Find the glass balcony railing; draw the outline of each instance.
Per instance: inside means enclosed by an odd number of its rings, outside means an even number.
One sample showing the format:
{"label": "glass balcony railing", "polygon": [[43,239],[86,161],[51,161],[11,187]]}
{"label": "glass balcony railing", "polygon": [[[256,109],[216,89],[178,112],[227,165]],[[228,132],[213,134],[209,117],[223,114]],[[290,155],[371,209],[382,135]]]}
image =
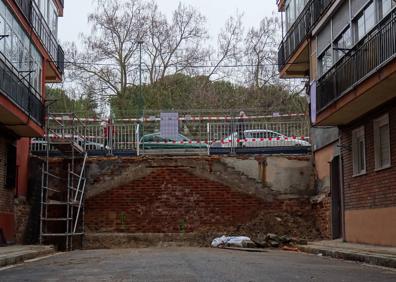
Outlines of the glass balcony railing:
{"label": "glass balcony railing", "polygon": [[391,61],[396,58],[396,9],[378,23],[375,28],[371,31],[339,60],[327,73],[318,80],[317,87],[317,112],[321,111],[347,93],[357,85]]}
{"label": "glass balcony railing", "polygon": [[43,45],[49,54],[52,61],[56,64],[58,70],[62,75],[64,72],[64,54],[62,49],[57,40],[53,34],[36,4],[34,0],[14,0],[24,15],[31,25],[33,29],[37,35],[40,39]]}
{"label": "glass balcony railing", "polygon": [[45,108],[44,104],[40,98],[40,94],[34,90],[25,77],[17,74],[18,73],[16,69],[12,69],[12,65],[0,52],[0,92],[21,109],[27,115],[37,123],[41,126],[44,124],[44,120]]}
{"label": "glass balcony railing", "polygon": [[285,35],[280,45],[278,53],[278,57],[279,71],[280,71],[285,67],[287,63],[310,33],[317,22],[323,14],[330,6],[336,0],[310,0],[306,5],[301,13]]}

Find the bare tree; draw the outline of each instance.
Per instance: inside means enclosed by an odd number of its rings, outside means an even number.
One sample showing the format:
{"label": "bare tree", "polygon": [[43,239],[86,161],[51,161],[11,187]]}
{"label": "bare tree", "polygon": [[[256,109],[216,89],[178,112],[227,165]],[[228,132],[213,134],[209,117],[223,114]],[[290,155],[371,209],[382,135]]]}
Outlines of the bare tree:
{"label": "bare tree", "polygon": [[90,82],[95,81],[95,93],[100,94],[115,95],[119,97],[120,105],[122,108],[122,101],[126,94],[127,87],[135,77],[133,74],[136,70],[136,51],[138,48],[138,41],[143,37],[145,26],[145,21],[144,6],[140,0],[129,0],[125,1],[115,0],[111,1],[97,0],[95,12],[89,15],[88,21],[92,26],[91,34],[87,36],[82,36],[83,40],[83,51],[79,53],[75,45],[71,45],[67,52],[67,56],[71,66],[69,69],[72,74],[72,78],[76,78],[82,84],[88,85]]}
{"label": "bare tree", "polygon": [[173,12],[173,16],[170,22],[167,19],[159,10],[156,2],[152,2],[147,6],[149,7],[148,36],[148,44],[144,45],[148,56],[148,61],[146,64],[148,70],[151,83],[163,78],[170,73],[184,72],[193,65],[201,62],[205,59],[204,42],[207,37],[207,31],[205,27],[206,19],[193,7],[184,5],[180,3],[177,9]]}
{"label": "bare tree", "polygon": [[221,31],[218,36],[217,45],[217,52],[213,52],[215,56],[210,56],[210,62],[214,62],[213,65],[209,71],[207,76],[209,81],[214,75],[221,75],[227,73],[222,69],[221,65],[225,63],[236,64],[241,61],[242,50],[243,34],[244,32],[242,22],[243,14],[236,13],[238,15],[229,17],[225,24],[224,28]]}
{"label": "bare tree", "polygon": [[277,61],[278,33],[280,25],[279,20],[275,17],[270,18],[264,18],[260,23],[259,27],[257,28],[252,27],[247,34],[245,40],[245,48],[244,55],[247,67],[246,81],[248,85],[254,86],[256,88],[260,88],[275,80],[278,75],[278,71],[276,65]]}

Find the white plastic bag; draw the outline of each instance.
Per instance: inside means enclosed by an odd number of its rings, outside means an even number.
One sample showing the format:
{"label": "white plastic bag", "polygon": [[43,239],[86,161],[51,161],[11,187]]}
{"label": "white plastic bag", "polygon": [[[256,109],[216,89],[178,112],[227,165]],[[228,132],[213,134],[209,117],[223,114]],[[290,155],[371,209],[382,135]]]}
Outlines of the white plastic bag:
{"label": "white plastic bag", "polygon": [[252,240],[248,237],[244,236],[233,236],[229,237],[225,236],[221,236],[223,237],[216,238],[212,241],[211,246],[216,248],[219,247],[228,246],[239,247],[243,247],[243,242],[246,241],[250,241]]}

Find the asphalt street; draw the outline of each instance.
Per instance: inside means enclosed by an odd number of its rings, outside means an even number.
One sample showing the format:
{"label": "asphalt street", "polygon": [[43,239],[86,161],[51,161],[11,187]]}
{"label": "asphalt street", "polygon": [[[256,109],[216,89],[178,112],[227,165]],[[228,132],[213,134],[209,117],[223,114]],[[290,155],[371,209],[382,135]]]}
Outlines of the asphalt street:
{"label": "asphalt street", "polygon": [[0,270],[0,281],[184,281],[329,281],[333,282],[350,281],[396,281],[396,270],[376,267],[307,254],[271,250],[263,252],[249,252],[217,249],[195,248],[151,248],[149,249],[136,249],[77,251],[55,255],[42,259],[25,263],[11,268]]}

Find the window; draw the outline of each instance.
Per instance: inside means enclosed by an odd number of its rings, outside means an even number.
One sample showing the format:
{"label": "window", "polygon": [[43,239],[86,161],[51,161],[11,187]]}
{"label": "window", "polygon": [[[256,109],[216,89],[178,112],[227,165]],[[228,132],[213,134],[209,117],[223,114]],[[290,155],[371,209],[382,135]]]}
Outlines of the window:
{"label": "window", "polygon": [[352,40],[351,31],[349,27],[338,37],[334,43],[335,50],[334,51],[335,61],[338,61],[348,50],[352,45]]}
{"label": "window", "polygon": [[390,138],[389,118],[388,114],[387,114],[375,120],[374,121],[374,138],[375,160],[375,169],[381,169],[389,167],[391,164]]}
{"label": "window", "polygon": [[48,24],[50,28],[53,35],[57,38],[58,24],[58,18],[57,9],[52,0],[50,3],[50,5],[48,15]]}
{"label": "window", "polygon": [[319,67],[320,75],[322,75],[326,73],[332,66],[333,64],[333,60],[332,58],[331,47],[327,48],[319,58]]}
{"label": "window", "polygon": [[286,9],[286,29],[289,29],[293,24],[299,16],[304,9],[305,5],[307,4],[307,0],[290,0],[287,2]]}
{"label": "window", "polygon": [[382,17],[386,16],[392,8],[396,6],[396,1],[394,0],[382,0],[381,7],[381,11]]}
{"label": "window", "polygon": [[353,172],[354,176],[356,176],[367,173],[366,172],[366,159],[365,138],[365,131],[363,126],[354,130],[352,133],[352,146]]}
{"label": "window", "polygon": [[375,6],[374,2],[371,2],[357,17],[355,21],[355,26],[356,42],[360,40],[374,27],[376,20]]}
{"label": "window", "polygon": [[21,81],[35,90],[40,94],[41,92],[42,68],[43,60],[40,54],[30,40],[28,35],[24,31],[19,23],[15,18],[8,8],[7,9],[1,1],[0,3],[0,30],[2,35],[7,35],[9,36],[0,40],[0,49],[1,55],[8,59],[7,63],[12,65],[16,72],[23,73],[25,78]]}

